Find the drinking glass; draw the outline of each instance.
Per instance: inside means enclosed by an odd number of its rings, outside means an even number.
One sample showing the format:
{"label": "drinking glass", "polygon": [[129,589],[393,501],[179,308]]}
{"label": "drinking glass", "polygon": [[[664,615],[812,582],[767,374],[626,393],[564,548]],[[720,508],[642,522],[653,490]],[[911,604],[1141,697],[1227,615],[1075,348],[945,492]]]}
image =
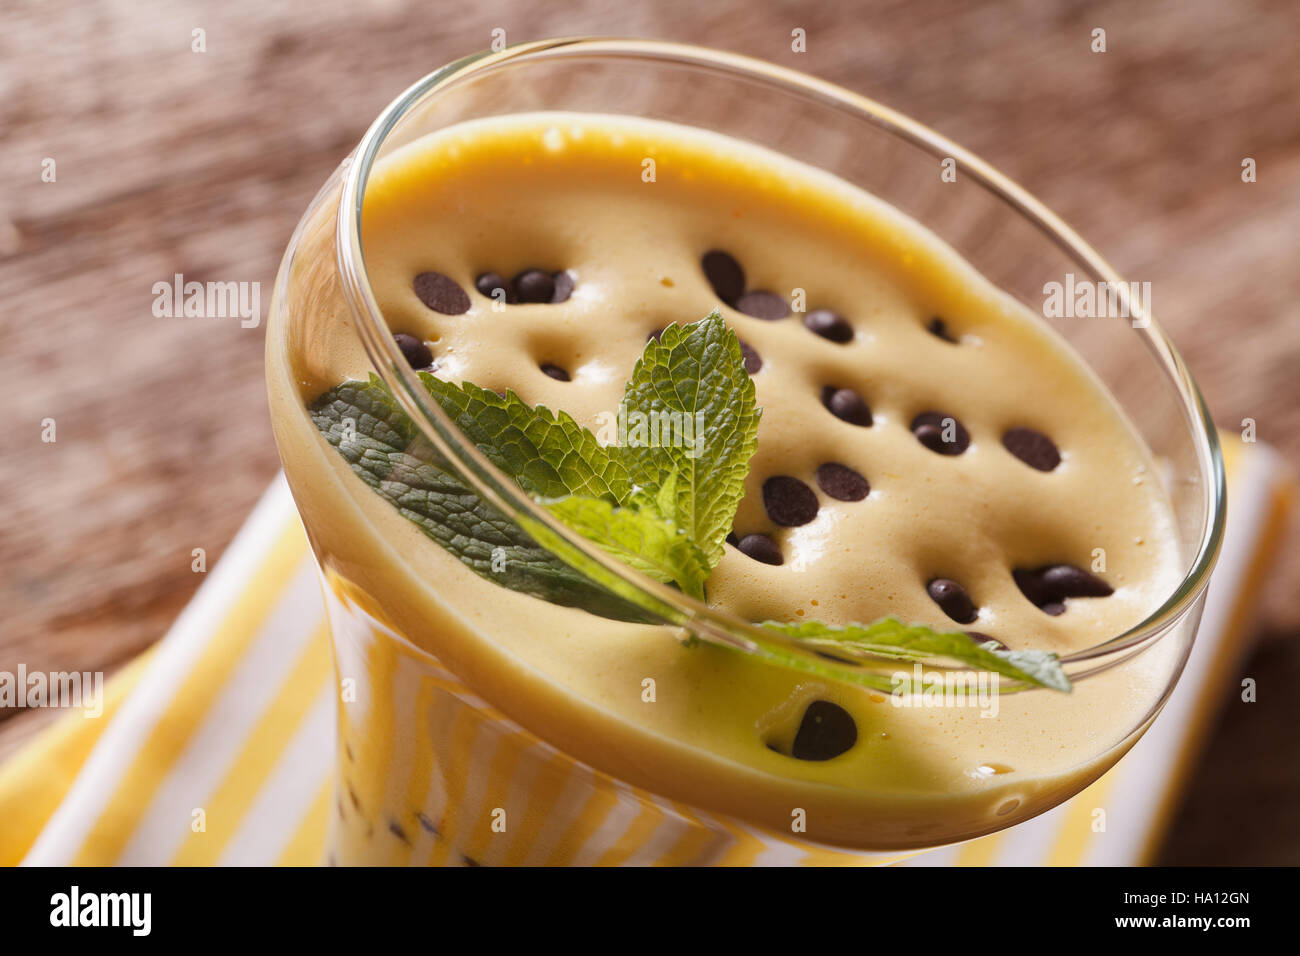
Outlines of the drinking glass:
{"label": "drinking glass", "polygon": [[[384,110],[314,199],[292,237],[276,282],[268,331],[268,377],[273,423],[285,470],[321,571],[339,683],[337,804],[328,859],[341,864],[871,863],[992,832],[1059,804],[1102,774],[1138,740],[1167,700],[1192,644],[1224,522],[1224,477],[1216,436],[1198,388],[1142,298],[1077,234],[1023,190],[961,147],[886,107],[816,78],[737,55],[668,42],[587,38],[542,41],[470,56],[436,70],[402,93]],[[634,572],[553,519],[478,451],[434,402],[396,345],[368,281],[363,224],[367,183],[377,163],[408,142],[460,122],[535,111],[622,114],[709,129],[783,153],[871,192],[935,233],[995,285],[1042,315],[1045,287],[1062,281],[1107,283],[1126,318],[1043,317],[1082,357],[1151,450],[1172,505],[1183,573],[1179,586],[1137,626],[1063,659],[1079,699],[1096,698],[1141,656],[1158,680],[1149,707],[1112,739],[1095,741],[1095,759],[1064,783],[1017,781],[991,787],[982,813],[930,821],[925,792],[876,824],[872,840],[813,842],[776,820],[754,819],[744,801],[716,793],[705,781],[647,776],[634,754],[606,753],[591,761],[520,695],[485,701],[476,691],[481,666],[443,639],[462,625],[471,597],[445,587],[411,557],[409,543],[367,519],[361,499],[374,493],[337,465],[336,454],[318,435],[297,387],[339,347],[363,348],[371,369],[415,423],[425,455],[560,558],[664,629],[796,668],[814,652]],[[846,681],[871,684],[894,665],[870,659],[820,660]]]}

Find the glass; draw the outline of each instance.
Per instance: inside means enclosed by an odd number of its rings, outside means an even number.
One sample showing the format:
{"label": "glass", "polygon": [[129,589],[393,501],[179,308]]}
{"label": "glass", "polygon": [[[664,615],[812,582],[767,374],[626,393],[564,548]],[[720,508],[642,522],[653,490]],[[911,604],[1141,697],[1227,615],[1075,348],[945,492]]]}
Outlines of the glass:
{"label": "glass", "polygon": [[[743,57],[682,45],[649,41],[582,39],[544,41],[468,57],[423,78],[389,105],[314,200],[292,238],[277,280],[268,333],[268,366],[273,422],[289,481],[322,571],[341,686],[338,805],[332,858],[338,862],[736,862],[804,859],[859,862],[988,833],[1041,812],[1095,780],[1139,738],[1171,691],[1191,646],[1222,530],[1225,486],[1216,435],[1196,386],[1169,340],[1110,266],[1051,212],[977,158],[903,116],[823,81]],[[419,428],[431,456],[565,561],[666,623],[702,639],[797,664],[812,652],[631,571],[551,518],[468,442],[428,395],[398,349],[370,288],[362,243],[362,209],[370,169],[395,149],[456,122],[537,110],[627,114],[709,129],[764,146],[834,174],[882,199],[923,224],[999,287],[1041,315],[1047,282],[1107,282],[1134,321],[1045,318],[1077,351],[1116,400],[1161,466],[1185,563],[1182,584],[1141,624],[1063,661],[1081,696],[1158,646],[1162,692],[1068,787],[1022,800],[1010,791],[997,794],[997,814],[932,829],[903,821],[874,847],[832,848],[745,819],[744,809],[683,800],[681,781],[632,782],[575,758],[540,724],[524,728],[474,693],[471,663],[434,657],[411,640],[412,627],[434,628],[384,599],[395,556],[383,534],[348,535],[336,516],[367,491],[329,476],[302,400],[285,385],[286,355],[297,355],[300,370],[324,369],[330,349],[361,343],[372,367]],[[871,659],[829,663],[846,682],[870,683],[898,666]],[[458,598],[425,581],[437,608],[455,611]],[[498,838],[493,815],[502,809],[506,819],[531,821]],[[422,571],[398,560],[401,573],[418,580]]]}

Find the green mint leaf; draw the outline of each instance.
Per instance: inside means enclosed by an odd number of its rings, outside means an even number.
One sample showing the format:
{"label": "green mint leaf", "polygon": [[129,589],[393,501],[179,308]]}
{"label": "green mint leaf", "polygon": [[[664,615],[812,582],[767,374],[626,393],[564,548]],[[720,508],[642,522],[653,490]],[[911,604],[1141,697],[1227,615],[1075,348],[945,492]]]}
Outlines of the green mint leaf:
{"label": "green mint leaf", "polygon": [[745,370],[739,340],[716,310],[703,320],[686,326],[669,325],[657,340],[648,342],[628,384],[620,411],[620,453],[635,491],[634,500],[643,507],[652,507],[692,538],[712,569],[722,556],[725,541],[744,490],[744,481],[756,446],[759,415],[753,381]]}
{"label": "green mint leaf", "polygon": [[[447,550],[482,577],[501,585],[560,605],[578,607],[598,615],[626,621],[661,623],[660,618],[617,593],[600,583],[556,557],[507,516],[478,497],[422,435],[377,376],[368,382],[348,381],[314,401],[309,410],[317,429],[341,454],[358,477]],[[593,471],[574,466],[569,456],[545,459],[557,475],[580,476],[598,490]],[[490,420],[483,429],[516,437],[509,427],[501,427],[504,414]],[[518,460],[516,448],[498,449],[498,461]],[[549,472],[534,467],[529,480],[545,485]],[[564,424],[557,420],[553,434],[567,434]],[[552,441],[542,438],[543,446],[553,448]],[[537,432],[526,427],[521,430],[536,437]],[[474,394],[463,392],[473,402]]]}
{"label": "green mint leaf", "polygon": [[572,494],[624,503],[632,492],[626,468],[616,450],[602,447],[594,435],[565,412],[553,413],[544,406],[530,407],[511,390],[504,397],[472,384],[453,385],[425,372],[419,376],[446,413],[489,459],[535,496],[554,499]]}
{"label": "green mint leaf", "polygon": [[893,618],[885,618],[870,625],[852,624],[840,626],[811,621],[793,623],[763,622],[762,626],[831,652],[838,648],[848,648],[875,656],[914,661],[948,659],[978,670],[995,672],[1012,680],[1069,692],[1071,684],[1054,652],[1028,650],[1000,650],[992,642],[980,642],[961,632],[935,630],[923,625],[905,625]]}
{"label": "green mint leaf", "polygon": [[676,583],[688,594],[703,599],[703,584],[709,570],[694,543],[669,520],[621,503],[631,497],[632,487],[618,449],[605,449],[592,433],[563,412],[553,413],[544,406],[530,407],[511,391],[502,396],[467,382],[455,386],[428,373],[420,373],[422,381],[447,414],[489,459],[513,477],[563,522],[637,570],[661,581]]}
{"label": "green mint leaf", "polygon": [[700,600],[704,600],[704,583],[709,572],[704,557],[691,539],[667,519],[634,508],[618,507],[603,499],[572,496],[542,502],[561,521],[635,569],[659,581],[676,583],[682,591]]}

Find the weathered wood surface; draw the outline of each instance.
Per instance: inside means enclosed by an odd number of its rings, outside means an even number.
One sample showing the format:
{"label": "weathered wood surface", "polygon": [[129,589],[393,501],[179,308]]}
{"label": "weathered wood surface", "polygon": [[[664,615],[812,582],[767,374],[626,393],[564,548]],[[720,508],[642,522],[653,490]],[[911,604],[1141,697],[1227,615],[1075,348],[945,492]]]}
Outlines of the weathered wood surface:
{"label": "weathered wood surface", "polygon": [[[0,461],[4,513],[0,546],[0,669],[112,669],[160,636],[201,581],[190,568],[193,547],[216,560],[277,466],[262,387],[262,332],[228,320],[155,319],[151,285],[181,271],[189,280],[260,280],[265,300],[286,239],[310,197],[380,108],[405,85],[439,64],[487,45],[494,27],[511,40],[589,33],[666,37],[748,53],[808,71],[880,99],[966,144],[1044,199],[1132,277],[1153,281],[1156,311],[1179,342],[1221,424],[1255,418],[1261,438],[1300,460],[1300,270],[1296,269],[1300,211],[1300,6],[1286,2],[943,3],[627,2],[325,2],[108,0],[62,4],[9,0],[0,14],[0,342],[8,399]],[[1266,644],[1247,668],[1261,683],[1261,704],[1232,704],[1170,844],[1169,858],[1183,862],[1300,862],[1300,835],[1292,810],[1300,797],[1300,698],[1289,690],[1300,678],[1300,565],[1293,531],[1264,608]],[[46,715],[0,713],[0,757],[28,735]],[[1107,30],[1107,53],[1089,51],[1092,28]],[[1258,183],[1241,182],[1242,158],[1257,160]],[[40,442],[40,421],[57,420],[57,443]],[[791,52],[793,29],[807,30],[807,53]],[[193,29],[205,29],[207,52],[191,52]],[[43,159],[56,160],[56,182],[41,182]]]}

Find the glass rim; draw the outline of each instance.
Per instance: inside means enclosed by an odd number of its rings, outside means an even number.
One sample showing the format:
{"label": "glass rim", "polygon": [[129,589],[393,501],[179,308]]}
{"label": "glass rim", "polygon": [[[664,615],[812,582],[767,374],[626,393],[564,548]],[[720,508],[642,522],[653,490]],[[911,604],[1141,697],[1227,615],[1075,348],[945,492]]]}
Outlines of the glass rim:
{"label": "glass rim", "polygon": [[[397,346],[369,283],[361,238],[364,195],[370,173],[389,135],[412,110],[445,87],[523,60],[576,58],[595,55],[667,62],[709,69],[781,87],[850,114],[931,153],[956,160],[958,168],[1007,205],[1066,253],[1109,284],[1145,325],[1134,328],[1177,389],[1181,410],[1194,445],[1207,513],[1191,565],[1169,597],[1137,625],[1094,646],[1060,657],[1063,665],[1100,661],[1096,666],[1070,675],[1075,681],[1123,662],[1171,629],[1205,592],[1222,542],[1226,505],[1226,480],[1218,435],[1202,395],[1173,342],[1140,302],[1129,299],[1129,287],[1112,266],[1072,228],[1018,184],[969,151],[926,126],[867,97],[818,78],[747,56],[673,41],[607,37],[568,37],[526,42],[497,51],[481,51],[449,63],[415,82],[386,106],[342,165],[336,228],[336,252],[341,286],[373,369],[436,448],[471,478],[477,492],[511,519],[541,530],[570,557],[596,566],[671,625],[682,627],[711,641],[756,654],[761,644],[796,643],[722,609],[713,607],[638,572],[562,524],[474,446],[432,398]],[[821,666],[852,682],[860,670],[840,667],[826,659]]]}

